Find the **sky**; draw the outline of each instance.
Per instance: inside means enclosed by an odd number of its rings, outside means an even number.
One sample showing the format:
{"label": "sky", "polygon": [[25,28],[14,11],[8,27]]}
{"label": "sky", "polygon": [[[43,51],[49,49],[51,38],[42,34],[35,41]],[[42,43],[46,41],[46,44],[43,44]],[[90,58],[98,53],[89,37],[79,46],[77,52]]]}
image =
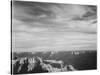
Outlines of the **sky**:
{"label": "sky", "polygon": [[18,52],[25,52],[44,51],[61,51],[80,50],[96,50],[97,48],[97,6],[93,5],[88,5],[70,4],[53,3],[33,2],[17,1],[13,1],[12,4],[12,47],[13,51]]}

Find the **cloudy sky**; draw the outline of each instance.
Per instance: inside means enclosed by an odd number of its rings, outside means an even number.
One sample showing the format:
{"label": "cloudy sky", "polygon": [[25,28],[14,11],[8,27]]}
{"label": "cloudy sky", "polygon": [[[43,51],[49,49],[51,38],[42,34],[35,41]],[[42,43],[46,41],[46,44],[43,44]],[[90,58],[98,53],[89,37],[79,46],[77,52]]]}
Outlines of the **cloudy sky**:
{"label": "cloudy sky", "polygon": [[13,1],[12,12],[12,45],[13,51],[18,51],[16,52],[25,51],[49,51],[47,50],[54,51],[59,51],[66,50],[64,51],[73,50],[95,50],[97,49],[96,45],[97,45],[97,8],[96,6],[89,5],[85,5],[67,4],[47,3],[32,2],[18,1]]}

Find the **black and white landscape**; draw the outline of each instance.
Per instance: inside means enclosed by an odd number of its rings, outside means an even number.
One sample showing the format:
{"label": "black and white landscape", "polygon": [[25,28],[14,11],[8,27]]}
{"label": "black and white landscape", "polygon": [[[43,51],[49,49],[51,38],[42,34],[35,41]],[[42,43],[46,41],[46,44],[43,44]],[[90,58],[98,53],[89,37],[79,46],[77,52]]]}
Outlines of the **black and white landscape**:
{"label": "black and white landscape", "polygon": [[24,1],[20,1],[14,0],[10,3],[12,3],[12,45],[11,56],[12,54],[11,63],[11,69],[12,69],[11,73],[14,74],[27,74],[38,73],[57,72],[78,71],[83,70],[92,70],[97,69],[97,6],[93,5],[85,5],[73,4],[53,3],[42,2]]}

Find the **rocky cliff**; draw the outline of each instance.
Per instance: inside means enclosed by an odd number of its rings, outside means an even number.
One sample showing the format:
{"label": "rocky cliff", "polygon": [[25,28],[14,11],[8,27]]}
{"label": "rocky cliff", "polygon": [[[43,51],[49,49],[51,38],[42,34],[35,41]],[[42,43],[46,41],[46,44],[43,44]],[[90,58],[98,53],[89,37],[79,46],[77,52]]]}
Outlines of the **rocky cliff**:
{"label": "rocky cliff", "polygon": [[16,58],[13,60],[12,61],[12,71],[13,69],[12,73],[15,74],[23,74],[34,73],[38,73],[53,72],[59,72],[68,71],[72,71],[77,70],[71,65],[64,65],[64,62],[60,60],[59,61],[57,60],[43,60],[43,59],[39,57],[27,58],[29,57],[24,57],[22,58]]}

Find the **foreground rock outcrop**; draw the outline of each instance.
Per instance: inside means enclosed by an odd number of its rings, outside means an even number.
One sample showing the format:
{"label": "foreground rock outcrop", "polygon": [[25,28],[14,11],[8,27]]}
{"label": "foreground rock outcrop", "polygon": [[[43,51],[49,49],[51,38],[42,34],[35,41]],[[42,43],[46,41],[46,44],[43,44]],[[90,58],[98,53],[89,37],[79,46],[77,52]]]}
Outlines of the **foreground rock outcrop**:
{"label": "foreground rock outcrop", "polygon": [[65,65],[63,61],[59,60],[60,61],[52,60],[43,60],[43,59],[39,57],[35,57],[31,58],[23,57],[25,58],[16,58],[13,60],[12,61],[12,68],[13,72],[11,73],[16,74],[21,74],[34,73],[38,73],[53,72],[59,72],[68,71],[72,71],[77,70],[71,65]]}

